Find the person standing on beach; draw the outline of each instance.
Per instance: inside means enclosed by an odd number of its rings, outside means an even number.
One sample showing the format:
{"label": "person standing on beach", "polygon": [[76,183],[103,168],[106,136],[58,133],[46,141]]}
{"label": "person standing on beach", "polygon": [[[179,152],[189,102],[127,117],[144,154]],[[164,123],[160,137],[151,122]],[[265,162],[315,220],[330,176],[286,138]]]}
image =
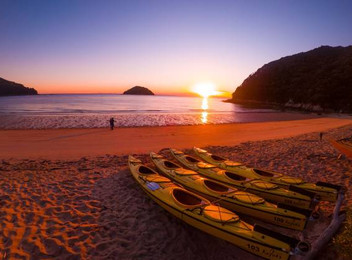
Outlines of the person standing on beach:
{"label": "person standing on beach", "polygon": [[110,129],[113,130],[114,129],[114,125],[115,121],[113,117],[111,117],[109,121],[110,123]]}
{"label": "person standing on beach", "polygon": [[322,141],[323,136],[323,132],[320,132],[320,141]]}

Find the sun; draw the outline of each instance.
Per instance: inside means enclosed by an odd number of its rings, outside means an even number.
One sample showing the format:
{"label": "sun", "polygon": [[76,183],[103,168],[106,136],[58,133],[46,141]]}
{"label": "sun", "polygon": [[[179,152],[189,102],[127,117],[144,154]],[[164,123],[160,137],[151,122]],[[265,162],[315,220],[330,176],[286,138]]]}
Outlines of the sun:
{"label": "sun", "polygon": [[205,98],[209,97],[210,96],[218,95],[222,92],[216,91],[216,86],[214,83],[208,82],[201,82],[203,83],[198,83],[196,84],[192,87],[192,91],[196,93]]}

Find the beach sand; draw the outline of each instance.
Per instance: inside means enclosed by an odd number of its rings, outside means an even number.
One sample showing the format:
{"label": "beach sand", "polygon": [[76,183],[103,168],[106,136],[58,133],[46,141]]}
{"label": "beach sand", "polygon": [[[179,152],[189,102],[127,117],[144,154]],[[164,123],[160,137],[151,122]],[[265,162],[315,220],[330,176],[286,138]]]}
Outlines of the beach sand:
{"label": "beach sand", "polygon": [[[0,141],[0,250],[0,258],[67,259],[255,259],[255,257],[228,243],[188,226],[169,214],[146,196],[133,180],[126,166],[129,152],[150,165],[147,152],[154,151],[167,155],[166,147],[180,148],[187,152],[195,145],[203,147],[216,154],[254,166],[287,173],[313,182],[324,181],[349,187],[352,183],[352,161],[340,155],[328,142],[328,138],[337,139],[352,135],[352,121],[343,119],[323,119],[245,124],[175,127],[119,129],[112,131],[104,129],[50,130],[0,130]],[[315,240],[331,218],[332,203],[322,203],[322,219],[311,224],[303,234],[308,241]],[[268,227],[293,236],[299,236],[298,232],[282,229],[266,224]],[[347,190],[345,205],[352,205],[351,191]],[[336,256],[330,247],[325,255]],[[324,131],[323,141],[319,141],[319,131]],[[258,221],[248,218],[244,219],[252,224]]]}
{"label": "beach sand", "polygon": [[225,145],[229,146],[238,144],[242,142],[283,138],[306,133],[324,131],[351,123],[351,119],[324,118],[316,119],[288,121],[279,121],[260,123],[249,123],[233,124],[186,126],[145,127],[133,128],[118,128],[112,131],[108,128],[96,129],[59,129],[37,130],[0,130],[0,158],[6,159],[11,158],[38,159],[78,159],[84,156],[102,156],[106,154],[123,155],[131,153],[147,153],[171,146],[178,149],[189,148],[193,146],[197,146],[201,147],[209,145]]}

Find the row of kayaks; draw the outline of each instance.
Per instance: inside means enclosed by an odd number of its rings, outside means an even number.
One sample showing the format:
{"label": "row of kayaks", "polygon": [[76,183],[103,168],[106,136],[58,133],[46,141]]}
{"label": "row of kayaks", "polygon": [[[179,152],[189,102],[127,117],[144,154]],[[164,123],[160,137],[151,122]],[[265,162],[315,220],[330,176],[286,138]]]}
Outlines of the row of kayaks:
{"label": "row of kayaks", "polygon": [[[267,229],[258,225],[253,226],[242,221],[237,214],[242,214],[254,217],[275,225],[300,231],[304,229],[309,221],[317,218],[318,214],[310,209],[318,202],[315,194],[299,187],[290,190],[284,189],[280,185],[256,178],[251,178],[228,169],[222,169],[224,165],[234,167],[238,166],[245,167],[241,164],[229,161],[221,157],[212,155],[206,151],[194,147],[196,154],[207,162],[201,160],[174,149],[170,149],[171,154],[186,168],[155,153],[150,154],[153,162],[162,175],[132,156],[129,156],[128,164],[135,180],[152,199],[169,212],[189,224],[205,232],[228,241],[249,252],[267,259],[288,259],[290,255],[304,253],[309,251],[309,244]],[[222,160],[222,164],[214,165],[209,162],[204,155],[218,161]],[[332,184],[328,188],[325,184],[323,192],[332,190]],[[278,204],[266,201],[272,201]]]}

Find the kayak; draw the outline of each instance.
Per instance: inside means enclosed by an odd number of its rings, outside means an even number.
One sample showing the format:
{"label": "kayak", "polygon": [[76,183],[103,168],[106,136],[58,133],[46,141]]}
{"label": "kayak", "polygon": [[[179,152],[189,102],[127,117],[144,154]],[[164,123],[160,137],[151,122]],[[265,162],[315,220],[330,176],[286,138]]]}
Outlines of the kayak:
{"label": "kayak", "polygon": [[178,151],[172,153],[175,158],[186,167],[199,173],[204,176],[237,188],[257,195],[265,199],[275,203],[279,203],[303,209],[309,209],[314,207],[317,202],[314,198],[314,194],[303,190],[304,194],[282,188],[275,184],[258,179],[253,179],[225,170],[219,168],[211,164],[202,162],[202,161]]}
{"label": "kayak", "polygon": [[336,141],[331,139],[329,140],[332,145],[340,152],[347,156],[348,158],[352,159],[352,143],[351,138],[344,138],[346,139],[341,139]]}
{"label": "kayak", "polygon": [[[298,212],[293,211],[285,208],[281,208],[274,204],[267,202],[262,198],[248,192],[238,190],[238,189],[207,178],[203,177],[194,171],[185,169],[155,153],[151,153],[151,158],[156,166],[165,176],[178,183],[188,190],[199,194],[212,201],[215,201],[224,207],[237,213],[241,213],[282,227],[289,228],[301,231],[305,228],[308,219],[312,213],[310,210],[306,210]],[[170,150],[174,153],[178,151],[175,150]]]}
{"label": "kayak", "polygon": [[131,173],[137,183],[149,197],[171,214],[192,226],[207,233],[227,241],[248,252],[266,259],[274,259],[287,260],[291,255],[304,254],[310,250],[310,245],[307,243],[294,238],[283,235],[258,225],[253,226],[244,222],[234,213],[222,207],[213,204],[208,200],[202,197],[173,184],[169,179],[158,174],[152,169],[142,164],[142,162],[132,156],[129,156],[128,163]]}
{"label": "kayak", "polygon": [[312,183],[306,182],[302,178],[293,177],[276,172],[260,169],[247,167],[241,163],[232,161],[217,155],[212,154],[202,149],[194,147],[193,149],[196,154],[202,159],[207,162],[225,170],[239,175],[243,177],[255,179],[259,179],[276,184],[282,187],[295,191],[304,190],[317,194],[320,200],[329,201],[335,202],[338,194],[341,188],[341,186],[323,182]]}

